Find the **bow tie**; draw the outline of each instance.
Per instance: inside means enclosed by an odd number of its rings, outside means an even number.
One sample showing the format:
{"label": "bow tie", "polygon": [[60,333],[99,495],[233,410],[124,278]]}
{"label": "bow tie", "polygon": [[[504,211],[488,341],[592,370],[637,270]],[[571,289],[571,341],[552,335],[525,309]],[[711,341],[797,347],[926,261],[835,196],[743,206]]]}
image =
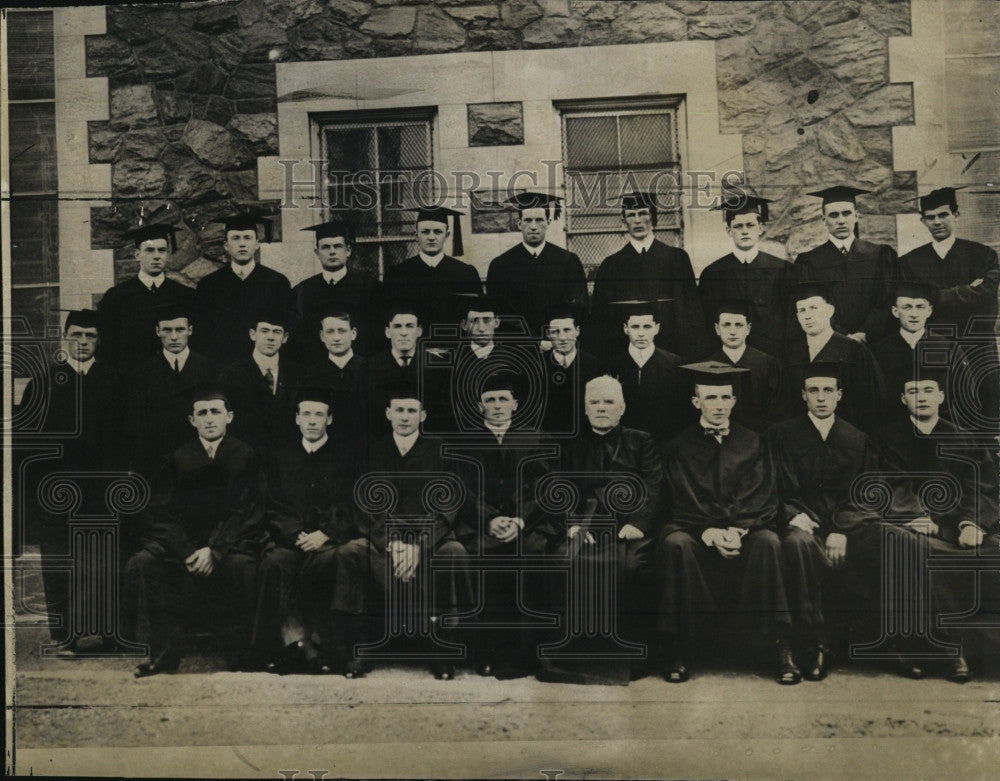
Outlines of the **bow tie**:
{"label": "bow tie", "polygon": [[728,427],[704,427],[704,433],[706,436],[721,437],[729,436],[730,431]]}

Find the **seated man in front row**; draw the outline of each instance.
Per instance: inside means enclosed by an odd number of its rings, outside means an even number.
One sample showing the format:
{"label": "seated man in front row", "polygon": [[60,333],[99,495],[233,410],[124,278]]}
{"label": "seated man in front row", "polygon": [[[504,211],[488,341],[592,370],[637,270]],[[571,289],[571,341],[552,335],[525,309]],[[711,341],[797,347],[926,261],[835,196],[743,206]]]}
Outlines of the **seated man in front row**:
{"label": "seated man in front row", "polygon": [[802,680],[790,648],[790,616],[782,575],[781,544],[776,529],[780,508],[771,456],[759,435],[729,420],[735,401],[731,374],[739,370],[719,364],[706,363],[687,366],[696,375],[692,402],[702,417],[668,444],[665,456],[665,472],[672,502],[660,539],[664,576],[658,631],[663,635],[667,666],[663,677],[671,684],[688,680],[690,649],[701,618],[713,613],[725,613],[728,619],[749,621],[749,635],[775,643],[778,683],[795,684]]}
{"label": "seated man in front row", "polygon": [[136,667],[136,678],[177,671],[181,657],[184,619],[194,605],[190,592],[199,586],[222,590],[228,598],[227,654],[231,668],[241,669],[246,667],[250,628],[256,595],[255,580],[257,558],[263,539],[264,475],[259,458],[250,447],[226,432],[234,416],[223,393],[204,387],[192,393],[190,423],[198,434],[166,457],[153,482],[153,494],[146,514],[139,552],[130,558],[124,573],[125,616],[131,640],[137,628],[149,624],[149,661]]}
{"label": "seated man in front row", "polygon": [[259,595],[254,637],[255,652],[266,670],[281,674],[307,671],[330,674],[345,663],[342,651],[336,647],[329,617],[335,581],[337,547],[357,537],[352,504],[352,492],[357,470],[357,456],[343,443],[332,440],[327,434],[333,418],[329,389],[301,387],[295,391],[295,422],[301,437],[267,454],[268,477],[265,522],[269,539],[259,566]]}
{"label": "seated man in front row", "polygon": [[[375,512],[360,509],[362,535],[337,550],[337,578],[333,606],[349,658],[346,667],[348,678],[365,674],[365,662],[354,655],[356,644],[366,639],[363,617],[387,616],[376,629],[382,631],[391,623],[402,622],[405,633],[425,642],[444,636],[440,616],[467,607],[471,600],[468,573],[459,568],[467,550],[456,540],[454,529],[458,509],[436,510],[431,516],[425,504],[427,492],[440,480],[443,494],[457,488],[446,487],[441,477],[455,471],[441,455],[442,441],[421,435],[420,424],[427,418],[416,386],[401,384],[387,392],[385,415],[391,426],[391,434],[371,446],[368,476],[361,479],[374,478],[392,483],[395,502],[393,509]],[[453,680],[455,671],[451,661],[436,659],[430,665],[436,679]],[[448,564],[431,570],[431,557],[450,560]],[[386,600],[390,591],[402,597],[395,606]],[[419,606],[415,615],[406,610],[415,603]],[[386,609],[401,611],[396,616],[386,615]],[[429,605],[430,616],[422,609]]]}

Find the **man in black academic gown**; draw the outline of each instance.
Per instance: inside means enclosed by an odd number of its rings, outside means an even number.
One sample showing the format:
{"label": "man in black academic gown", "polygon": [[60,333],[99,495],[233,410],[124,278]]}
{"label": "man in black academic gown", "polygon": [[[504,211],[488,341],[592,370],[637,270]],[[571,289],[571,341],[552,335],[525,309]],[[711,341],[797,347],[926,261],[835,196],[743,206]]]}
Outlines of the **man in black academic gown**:
{"label": "man in black academic gown", "polygon": [[499,373],[488,376],[480,384],[480,409],[483,423],[477,431],[466,431],[451,449],[475,461],[463,469],[468,498],[459,519],[457,537],[471,557],[500,557],[511,563],[507,571],[484,570],[480,579],[479,618],[486,626],[476,627],[473,641],[477,672],[483,676],[514,677],[525,676],[536,662],[530,632],[517,626],[524,618],[519,608],[518,592],[523,585],[529,593],[520,602],[545,604],[545,598],[537,592],[538,580],[514,573],[519,557],[543,555],[554,532],[553,519],[539,505],[535,492],[536,482],[555,467],[552,458],[554,448],[544,444],[539,434],[512,425],[519,403],[516,384],[509,375]]}
{"label": "man in black academic gown", "polygon": [[708,356],[706,360],[749,370],[738,375],[736,391],[739,402],[733,409],[732,419],[761,434],[772,423],[787,417],[788,411],[787,397],[788,391],[781,362],[776,357],[746,344],[758,325],[752,319],[753,306],[746,301],[718,299],[713,316],[715,332],[722,343],[720,348]]}
{"label": "man in black academic gown", "polygon": [[858,238],[858,213],[855,197],[868,191],[846,186],[835,186],[809,194],[822,198],[822,215],[829,234],[828,240],[814,249],[802,253],[795,259],[794,270],[796,281],[815,281],[827,284],[830,294],[830,302],[837,308],[833,327],[836,331],[856,341],[873,343],[889,331],[888,313],[892,286],[897,276],[896,252],[887,245],[871,243]]}
{"label": "man in black academic gown", "polygon": [[225,241],[223,247],[230,263],[204,277],[198,284],[196,294],[199,328],[195,343],[199,350],[215,363],[224,366],[251,351],[246,335],[257,312],[265,306],[292,310],[291,289],[288,279],[282,274],[259,263],[256,258],[259,247],[258,234],[258,223],[264,223],[265,240],[269,240],[270,222],[253,216],[241,215],[225,219]]}
{"label": "man in black academic gown", "polygon": [[804,678],[821,681],[827,674],[831,660],[826,617],[829,610],[838,640],[862,640],[852,616],[858,604],[875,616],[873,605],[879,602],[881,535],[879,516],[870,510],[861,509],[851,500],[851,487],[856,478],[877,468],[877,450],[868,436],[835,414],[843,392],[839,385],[840,365],[816,362],[805,369],[801,393],[807,411],[778,423],[766,435],[776,466],[782,506],[782,545],[785,563],[785,580]]}
{"label": "man in black academic gown", "polygon": [[188,346],[195,327],[189,307],[174,304],[157,308],[154,331],[161,344],[161,349],[135,366],[130,378],[131,396],[129,415],[132,437],[128,450],[129,463],[143,475],[150,477],[165,456],[185,442],[189,436],[187,419],[190,414],[189,394],[194,389],[215,379],[217,367],[206,358]]}
{"label": "man in black academic gown", "polygon": [[[467,609],[472,602],[468,574],[460,569],[467,551],[456,539],[454,532],[458,508],[430,510],[426,505],[427,491],[439,480],[444,494],[455,490],[459,477],[448,483],[441,476],[455,475],[456,463],[442,457],[443,441],[422,435],[419,428],[426,415],[415,387],[403,385],[390,389],[382,404],[392,432],[372,445],[368,477],[389,481],[397,501],[391,510],[374,512],[360,510],[361,536],[337,550],[337,583],[333,605],[338,622],[345,630],[343,641],[349,653],[348,675],[364,674],[364,666],[349,650],[365,636],[359,621],[363,615],[381,618],[387,609],[387,595],[391,589],[401,596],[402,605],[421,605],[414,614],[406,613],[389,618],[418,624],[405,627],[417,634],[417,643],[433,639],[419,629],[434,633],[435,640],[449,638],[440,616]],[[454,679],[454,663],[439,659],[430,665],[436,679]],[[382,619],[373,629],[384,629],[387,623]],[[430,616],[422,611],[429,605]]]}
{"label": "man in black academic gown", "polygon": [[249,332],[249,340],[254,345],[251,353],[230,363],[219,375],[218,384],[231,403],[234,416],[231,432],[262,455],[291,439],[295,432],[292,423],[295,405],[294,394],[302,373],[302,366],[285,358],[285,347],[289,337],[291,313],[271,308],[259,311]]}
{"label": "man in black academic gown", "polygon": [[655,238],[653,230],[658,222],[656,193],[635,192],[622,196],[622,220],[629,238],[622,249],[604,259],[595,274],[592,304],[592,325],[586,333],[595,344],[587,347],[604,360],[622,348],[624,340],[617,336],[618,314],[612,302],[630,300],[656,300],[660,304],[656,319],[665,326],[656,341],[657,347],[673,352],[686,359],[695,359],[711,349],[701,303],[690,259],[684,250],[670,246]]}
{"label": "man in black academic gown", "polygon": [[[775,642],[777,681],[788,686],[802,680],[790,647],[790,616],[782,572],[781,543],[777,532],[780,504],[771,455],[760,436],[729,419],[735,400],[731,374],[738,370],[697,363],[688,367],[695,375],[693,403],[701,418],[669,443],[663,460],[671,505],[659,539],[662,555],[662,597],[658,626],[666,653],[665,681],[677,684],[688,680],[692,643],[701,628],[698,623],[715,613],[726,616],[724,646],[742,647],[747,638]],[[728,636],[741,623],[747,635]]]}
{"label": "man in black academic gown", "polygon": [[904,381],[912,376],[915,367],[920,361],[919,350],[939,350],[949,358],[955,372],[964,373],[968,371],[968,363],[960,346],[954,341],[927,328],[928,320],[932,317],[937,291],[934,287],[925,283],[904,280],[895,284],[891,314],[898,323],[898,328],[871,346],[871,351],[884,376],[888,394],[887,409],[901,418],[907,415],[906,410],[896,403],[892,389],[901,388]]}
{"label": "man in black academic gown", "polygon": [[657,302],[638,301],[634,302],[615,302],[627,340],[612,356],[608,363],[609,373],[617,378],[623,386],[625,401],[624,426],[650,433],[662,445],[671,439],[691,421],[690,409],[680,404],[687,399],[684,392],[686,384],[679,369],[682,360],[680,356],[655,346],[655,338],[661,331]]}
{"label": "man in black academic gown", "polygon": [[[842,385],[845,395],[840,411],[844,418],[868,434],[881,423],[885,405],[886,393],[882,375],[869,350],[864,344],[834,331],[831,324],[836,312],[828,287],[820,283],[799,283],[790,297],[802,332],[797,338],[790,340],[787,363],[789,377],[801,377],[804,369],[808,364],[818,361],[840,364]],[[797,383],[792,385],[790,380],[789,395],[793,396],[797,391]]]}
{"label": "man in black academic gown", "polygon": [[296,388],[294,420],[301,437],[268,451],[265,461],[267,468],[267,499],[264,520],[269,539],[261,557],[258,574],[259,592],[253,642],[256,655],[268,671],[279,673],[302,672],[331,673],[341,668],[345,661],[339,638],[334,635],[331,615],[338,547],[357,537],[351,493],[357,471],[356,457],[345,445],[329,439],[328,428],[332,422],[329,392],[326,388]]}
{"label": "man in black academic gown", "polygon": [[416,233],[418,254],[385,271],[383,293],[386,300],[407,300],[418,301],[425,313],[428,332],[436,324],[453,324],[453,296],[459,293],[482,294],[482,285],[479,275],[474,267],[445,253],[445,242],[452,233],[448,226],[449,217],[453,219],[454,227],[452,250],[454,255],[461,256],[463,252],[461,233],[461,213],[455,210],[438,206],[417,208]]}
{"label": "man in black academic gown", "polygon": [[[881,465],[892,488],[892,504],[887,513],[914,534],[921,534],[928,541],[931,559],[936,555],[976,555],[980,551],[995,554],[1000,546],[1000,514],[998,510],[997,464],[995,455],[984,443],[995,449],[995,441],[988,437],[978,440],[938,415],[945,393],[946,373],[935,367],[919,366],[902,387],[901,401],[910,414],[908,419],[890,424],[873,437],[880,447]],[[995,658],[1000,646],[994,624],[1000,611],[1000,572],[994,570],[978,574],[954,570],[930,572],[930,586],[934,613],[965,614],[973,612],[993,623],[994,627],[939,627],[936,620],[927,621],[939,639],[962,643],[962,654],[946,663],[945,677],[961,684],[972,678],[965,656],[976,650],[983,658]],[[951,486],[945,490],[954,501],[934,502],[933,477],[943,473],[958,485],[958,492]],[[914,664],[908,674],[919,678],[920,668]]]}
{"label": "man in black academic gown", "polygon": [[793,264],[760,250],[758,244],[762,237],[769,217],[768,200],[741,194],[733,194],[720,208],[723,212],[726,229],[734,244],[734,251],[708,265],[701,273],[698,285],[707,323],[715,322],[720,302],[735,300],[746,301],[749,308],[748,317],[754,326],[747,340],[750,346],[772,356],[782,356],[789,320],[779,303],[786,299]]}
{"label": "man in black academic gown", "polygon": [[349,265],[354,243],[353,229],[350,223],[343,221],[330,221],[302,229],[315,232],[315,254],[322,268],[320,272],[300,282],[291,289],[298,320],[288,346],[290,356],[303,365],[315,363],[324,357],[325,351],[321,342],[316,337],[319,327],[318,317],[320,313],[335,308],[354,313],[359,336],[354,346],[355,351],[367,358],[381,347],[377,332],[380,317],[381,283],[372,276]]}
{"label": "man in black academic gown", "polygon": [[566,304],[586,312],[587,300],[586,279],[582,265],[577,255],[547,241],[547,232],[551,222],[560,216],[560,199],[556,196],[526,191],[510,198],[506,202],[518,210],[518,226],[523,240],[491,261],[486,278],[487,294],[499,301],[505,314],[512,317],[518,316],[524,319],[529,333],[544,336],[542,332],[546,314],[551,306]]}
{"label": "man in black academic gown", "polygon": [[114,361],[129,370],[141,360],[159,351],[160,346],[155,334],[155,309],[159,306],[173,304],[190,306],[194,298],[194,290],[167,277],[166,271],[175,247],[175,227],[163,224],[154,224],[141,227],[128,234],[135,244],[135,258],[140,266],[137,276],[128,279],[107,290],[97,307],[102,337],[101,351],[103,360]]}
{"label": "man in black academic gown", "polygon": [[[93,487],[85,479],[88,472],[121,469],[122,417],[119,413],[123,389],[119,373],[111,362],[95,357],[100,341],[98,314],[91,310],[80,310],[67,313],[63,330],[62,347],[63,360],[48,366],[49,395],[40,432],[48,442],[60,445],[61,453],[58,459],[40,461],[33,469],[54,472],[78,473],[81,478],[81,504],[75,511],[81,515],[106,513],[103,490],[98,494],[87,490]],[[76,639],[72,636],[74,622],[69,601],[69,573],[49,565],[51,557],[63,558],[70,553],[70,534],[67,513],[59,513],[36,505],[28,517],[37,518],[43,582],[47,610],[53,623],[50,630],[52,640],[63,645],[57,655],[72,656],[76,650]],[[42,391],[37,382],[31,382],[21,403],[28,408],[38,403],[31,396]],[[123,551],[132,541],[130,531],[123,523],[118,542]],[[113,638],[104,638],[103,649],[114,647]],[[36,496],[25,496],[30,507],[34,505]]]}
{"label": "man in black academic gown", "polygon": [[416,387],[418,383],[418,363],[417,350],[419,339],[424,334],[418,308],[406,302],[391,302],[384,306],[383,331],[390,347],[373,355],[368,362],[368,408],[374,412],[369,417],[370,437],[372,441],[380,439],[389,433],[390,427],[385,417],[375,413],[381,409],[391,389],[402,384]]}
{"label": "man in black academic gown", "polygon": [[[956,237],[956,223],[960,216],[956,194],[958,188],[944,187],[918,199],[922,222],[931,234],[932,241],[907,253],[900,258],[901,275],[910,280],[927,283],[937,292],[934,311],[928,323],[954,324],[956,338],[966,351],[973,369],[982,377],[978,412],[989,419],[996,419],[996,411],[1000,406],[1000,373],[996,368],[998,359],[988,338],[995,333],[998,310],[998,286],[1000,282],[1000,263],[997,252],[987,245]],[[976,318],[982,318],[973,331],[979,334],[979,339],[964,339]]]}
{"label": "man in black academic gown", "polygon": [[233,415],[223,394],[206,386],[191,393],[189,423],[198,434],[166,457],[153,481],[152,497],[146,510],[141,549],[127,563],[124,579],[125,614],[131,637],[148,628],[149,660],[136,668],[135,677],[176,672],[183,655],[184,618],[193,612],[204,612],[207,600],[223,596],[227,609],[219,613],[225,651],[230,668],[245,669],[257,592],[255,581],[257,558],[264,540],[263,520],[265,479],[261,461],[251,448],[226,432]]}
{"label": "man in black academic gown", "polygon": [[345,443],[363,463],[367,449],[367,361],[353,352],[353,344],[358,334],[353,322],[353,313],[332,309],[319,315],[320,330],[319,337],[327,352],[326,357],[306,368],[302,380],[312,386],[320,386],[328,388],[331,394],[334,421],[329,435],[336,441]]}
{"label": "man in black academic gown", "polygon": [[541,354],[545,372],[545,410],[541,430],[549,436],[572,436],[585,430],[587,421],[584,403],[585,384],[590,380],[605,373],[604,365],[598,359],[579,347],[580,328],[578,311],[569,305],[555,305],[550,309],[544,336],[551,345],[551,349]]}

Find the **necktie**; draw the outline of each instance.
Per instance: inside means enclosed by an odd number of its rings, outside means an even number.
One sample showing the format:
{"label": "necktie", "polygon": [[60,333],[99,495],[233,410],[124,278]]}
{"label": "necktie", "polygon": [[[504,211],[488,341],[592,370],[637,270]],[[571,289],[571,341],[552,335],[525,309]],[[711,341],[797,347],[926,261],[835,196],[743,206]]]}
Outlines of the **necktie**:
{"label": "necktie", "polygon": [[404,368],[410,366],[411,356],[407,355],[402,355],[400,358],[400,365]]}
{"label": "necktie", "polygon": [[264,372],[264,378],[272,395],[275,393],[276,387],[275,377],[270,367]]}
{"label": "necktie", "polygon": [[205,447],[206,454],[210,460],[214,460],[214,458],[216,447],[214,444],[210,444]]}
{"label": "necktie", "polygon": [[727,436],[730,432],[728,427],[722,428],[724,427],[705,427],[704,432],[706,436],[711,436],[715,437],[718,436],[723,437]]}
{"label": "necktie", "polygon": [[179,360],[180,359],[175,359],[173,369],[175,374],[179,374],[180,373]]}
{"label": "necktie", "polygon": [[848,255],[848,250],[845,245],[840,248],[840,253],[844,256]]}

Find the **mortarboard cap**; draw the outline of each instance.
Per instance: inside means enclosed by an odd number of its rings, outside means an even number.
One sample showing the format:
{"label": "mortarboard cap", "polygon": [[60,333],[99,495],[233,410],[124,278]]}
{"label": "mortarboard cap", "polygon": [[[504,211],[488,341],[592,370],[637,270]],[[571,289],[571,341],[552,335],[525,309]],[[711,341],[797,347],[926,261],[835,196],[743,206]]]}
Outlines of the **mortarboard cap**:
{"label": "mortarboard cap", "polygon": [[413,211],[417,213],[416,222],[431,221],[442,223],[449,225],[449,217],[453,217],[451,230],[452,234],[452,255],[461,256],[464,251],[461,227],[461,220],[462,212],[447,207],[433,205],[435,206],[423,206],[406,209],[406,211]]}
{"label": "mortarboard cap", "polygon": [[838,382],[838,386],[842,384],[843,371],[841,363],[833,361],[818,361],[801,365],[798,374],[803,383],[811,378],[822,377],[830,377],[835,378]]}
{"label": "mortarboard cap", "polygon": [[912,281],[901,281],[896,283],[893,288],[893,295],[892,297],[893,303],[897,297],[903,297],[921,299],[925,299],[935,306],[938,296],[938,290],[934,285],[924,282],[914,280]]}
{"label": "mortarboard cap", "polygon": [[538,208],[545,209],[551,220],[559,219],[561,208],[561,198],[552,194],[533,192],[521,192],[507,199],[505,203],[515,207],[520,211]]}
{"label": "mortarboard cap", "polygon": [[922,381],[932,381],[936,382],[940,390],[945,390],[949,373],[948,367],[937,365],[929,365],[921,363],[917,363],[911,371],[903,373],[902,378],[903,382],[902,387],[890,390],[902,392],[907,382]]}
{"label": "mortarboard cap", "polygon": [[323,239],[330,238],[343,237],[347,244],[352,244],[354,240],[353,227],[351,223],[346,220],[332,220],[301,229],[303,231],[310,231],[315,233],[315,240],[317,243]]}
{"label": "mortarboard cap", "polygon": [[516,398],[519,394],[518,387],[519,383],[514,375],[508,372],[503,372],[497,371],[489,374],[483,381],[480,386],[480,394],[490,391],[507,390],[511,392]]}
{"label": "mortarboard cap", "polygon": [[327,407],[332,409],[332,394],[331,389],[327,386],[302,384],[296,387],[294,397],[296,406],[302,402],[311,401],[325,404]]}
{"label": "mortarboard cap", "polygon": [[725,224],[730,224],[733,218],[742,214],[757,214],[762,223],[767,222],[769,218],[768,204],[773,201],[748,195],[741,192],[732,191],[723,194],[721,204],[711,209],[722,211]]}
{"label": "mortarboard cap", "polygon": [[90,309],[73,310],[63,309],[54,309],[51,311],[59,311],[66,312],[66,316],[64,324],[64,332],[72,326],[89,329],[92,328],[99,328],[99,321],[97,311]]}
{"label": "mortarboard cap", "polygon": [[805,281],[796,283],[791,292],[790,302],[794,306],[800,301],[816,296],[820,296],[828,303],[833,303],[828,285],[819,281]]}
{"label": "mortarboard cap", "polygon": [[272,225],[270,220],[254,213],[242,214],[232,215],[222,220],[226,234],[230,231],[242,231],[253,230],[259,238],[263,232],[263,241],[270,244],[272,237]]}
{"label": "mortarboard cap", "polygon": [[196,402],[200,401],[221,400],[225,403],[227,410],[232,410],[230,402],[223,390],[217,384],[210,382],[202,382],[195,385],[188,390],[186,394],[189,403],[193,406]]}
{"label": "mortarboard cap", "polygon": [[391,384],[386,390],[384,396],[384,402],[386,406],[389,406],[393,400],[404,399],[414,399],[422,403],[422,398],[416,383],[412,382],[401,381]]}
{"label": "mortarboard cap", "polygon": [[704,361],[699,363],[685,364],[680,367],[688,372],[692,386],[699,385],[730,385],[737,386],[738,375],[751,371],[748,369],[734,366],[717,361]]}
{"label": "mortarboard cap", "polygon": [[808,195],[822,198],[822,202],[824,206],[833,202],[848,202],[855,205],[856,196],[869,193],[872,191],[849,186],[839,185],[807,193]]}
{"label": "mortarboard cap", "polygon": [[154,314],[157,324],[161,322],[173,320],[181,318],[186,318],[191,324],[192,318],[192,308],[181,302],[172,302],[158,305],[154,309]]}
{"label": "mortarboard cap", "polygon": [[667,298],[659,298],[646,300],[639,299],[611,301],[609,303],[619,322],[626,323],[630,317],[651,315],[657,323],[662,319],[663,304],[668,303],[674,299]]}
{"label": "mortarboard cap", "polygon": [[713,307],[714,320],[717,322],[721,314],[742,315],[747,319],[748,323],[752,321],[751,304],[747,299],[727,299],[718,301]]}
{"label": "mortarboard cap", "polygon": [[417,317],[418,323],[422,325],[425,321],[425,313],[423,307],[411,299],[395,297],[384,300],[381,306],[382,318],[383,325],[387,325],[397,314],[410,314]]}
{"label": "mortarboard cap", "polygon": [[172,225],[161,223],[155,223],[142,226],[129,232],[125,235],[133,242],[135,247],[140,247],[143,242],[152,240],[163,239],[167,241],[171,251],[176,251],[176,240],[175,235],[178,229]]}
{"label": "mortarboard cap", "polygon": [[959,190],[965,189],[965,185],[957,187],[944,187],[933,190],[929,193],[918,198],[910,199],[906,202],[917,202],[919,213],[944,206],[948,206],[953,210],[957,211],[958,207],[956,193]]}
{"label": "mortarboard cap", "polygon": [[295,317],[291,311],[280,307],[272,306],[264,306],[259,308],[255,311],[253,323],[255,327],[259,323],[264,322],[275,326],[279,326],[287,331],[291,330]]}

